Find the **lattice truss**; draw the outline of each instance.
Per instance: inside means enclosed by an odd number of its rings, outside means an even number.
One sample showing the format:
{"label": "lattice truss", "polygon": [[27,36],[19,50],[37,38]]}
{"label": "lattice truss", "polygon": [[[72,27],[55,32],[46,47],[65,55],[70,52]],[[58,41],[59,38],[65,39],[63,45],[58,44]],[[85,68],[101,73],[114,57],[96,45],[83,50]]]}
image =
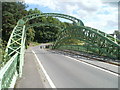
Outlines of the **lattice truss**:
{"label": "lattice truss", "polygon": [[[100,55],[104,55],[112,58],[116,58],[119,59],[120,57],[120,47],[118,43],[113,40],[115,39],[111,36],[100,31],[100,32],[97,30],[89,27],[81,26],[73,26],[65,29],[61,32],[60,32],[58,36],[59,36],[56,41],[54,45],[54,48],[59,48],[69,41],[71,39],[76,39],[82,41],[84,41],[85,44],[81,46],[83,46],[91,51],[95,53],[98,53]],[[120,40],[115,40],[118,41]],[[74,46],[75,48],[75,45]]]}
{"label": "lattice truss", "polygon": [[[119,59],[120,57],[120,49],[119,40],[115,40],[114,37],[111,36],[105,33],[93,28],[84,26],[83,22],[80,20],[74,17],[68,15],[53,13],[43,13],[39,14],[35,14],[26,16],[19,20],[10,37],[6,50],[6,55],[11,56],[13,56],[16,52],[20,54],[21,52],[21,50],[25,44],[26,32],[27,29],[28,31],[28,28],[36,26],[40,26],[44,25],[57,27],[61,29],[61,31],[58,35],[58,37],[56,41],[53,46],[54,49],[56,49],[60,47],[61,46],[63,46],[63,42],[65,43],[66,41],[66,44],[69,39],[74,38],[83,41],[84,41],[86,46],[84,46],[93,52],[100,51],[98,52],[101,56],[103,54],[110,57],[117,58]],[[48,24],[39,23],[33,24],[29,26],[28,25],[26,29],[25,27],[25,23],[32,19],[40,17],[48,17],[48,16],[64,18],[72,21],[74,26],[67,28],[63,28],[63,27],[52,24]]]}

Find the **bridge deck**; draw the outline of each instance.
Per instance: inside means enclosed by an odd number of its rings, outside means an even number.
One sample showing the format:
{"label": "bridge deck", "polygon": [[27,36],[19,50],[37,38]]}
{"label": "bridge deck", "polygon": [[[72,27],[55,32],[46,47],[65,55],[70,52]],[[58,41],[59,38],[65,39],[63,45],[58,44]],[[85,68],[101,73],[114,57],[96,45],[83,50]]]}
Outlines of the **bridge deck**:
{"label": "bridge deck", "polygon": [[[118,71],[118,67],[111,65],[110,64],[97,61],[87,60],[83,59],[87,62],[85,64],[82,59],[82,57],[79,62],[75,60],[80,60],[73,56],[75,55],[70,56],[60,51],[53,51],[41,48],[40,47],[45,45],[43,43],[43,45],[32,47],[27,50],[25,56],[25,64],[23,70],[23,74],[22,78],[17,81],[16,89],[17,88],[47,88],[52,87],[51,85],[50,87],[50,82],[45,79],[46,78],[43,74],[39,64],[38,65],[37,59],[40,61],[47,73],[51,79],[54,83],[57,88],[69,88],[77,87],[82,88],[87,88],[91,87],[98,88],[104,87],[104,88],[108,87],[112,88],[114,87],[118,87],[117,82],[118,84],[118,78],[115,73],[114,75],[112,71]],[[105,70],[101,68],[102,67],[107,69],[109,70]],[[95,65],[90,65],[93,64]],[[100,65],[101,67],[99,68]],[[109,71],[110,69],[111,71]],[[92,80],[92,84],[91,82]],[[49,87],[48,85],[49,83]],[[89,63],[91,64],[88,64]]]}
{"label": "bridge deck", "polygon": [[21,78],[17,81],[16,88],[44,88],[44,86],[42,82],[42,80],[40,76],[40,74],[38,70],[37,64],[36,64],[34,55],[31,50],[30,47],[27,51],[26,49],[25,60],[23,70],[23,74],[22,78]]}

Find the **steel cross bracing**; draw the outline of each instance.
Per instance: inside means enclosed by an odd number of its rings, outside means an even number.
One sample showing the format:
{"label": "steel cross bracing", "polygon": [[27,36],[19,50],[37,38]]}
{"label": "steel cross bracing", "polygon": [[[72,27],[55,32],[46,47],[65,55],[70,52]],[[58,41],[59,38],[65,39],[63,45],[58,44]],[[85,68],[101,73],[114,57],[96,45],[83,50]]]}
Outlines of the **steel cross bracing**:
{"label": "steel cross bracing", "polygon": [[[96,53],[96,52],[101,55],[105,55],[112,58],[116,58],[120,59],[120,45],[118,44],[116,44],[120,41],[111,36],[106,34],[103,32],[99,31],[99,30],[84,26],[83,22],[80,20],[74,17],[68,15],[56,13],[44,13],[38,14],[39,13],[35,14],[29,15],[20,19],[15,27],[12,32],[10,37],[5,51],[6,53],[4,57],[4,65],[0,70],[0,89],[5,88],[13,88],[14,85],[17,78],[22,76],[22,70],[24,59],[25,44],[26,36],[26,30],[28,30],[28,28],[36,26],[45,26],[43,25],[56,27],[60,29],[62,29],[61,30],[56,41],[53,46],[53,49],[69,49],[73,50],[74,49],[70,47],[74,47],[77,50],[83,49],[84,51],[87,50]],[[52,24],[42,24],[44,23],[33,24],[29,26],[26,26],[26,23],[30,20],[36,18],[43,17],[47,17],[49,16],[63,18],[72,21],[74,26],[67,28],[60,26],[59,26]],[[67,45],[69,44],[63,45],[70,39],[75,39],[79,40],[84,41],[85,44],[80,46],[81,45]],[[8,56],[9,58],[9,59],[7,58]],[[114,41],[117,41],[117,43],[116,42]]]}
{"label": "steel cross bracing", "polygon": [[[99,55],[103,55],[108,56],[112,58],[114,58],[115,56],[115,58],[119,56],[119,52],[117,52],[117,49],[115,45],[115,47],[113,46],[108,45],[108,44],[106,43],[111,42],[116,45],[116,43],[114,43],[114,38],[111,36],[105,33],[93,28],[81,26],[75,26],[67,28],[64,28],[53,24],[43,23],[38,23],[34,24],[30,24],[28,27],[28,28],[38,26],[51,26],[56,27],[60,29],[61,29],[61,31],[58,35],[57,42],[54,43],[54,47],[52,48],[56,48],[62,46],[63,48],[62,42],[64,43],[71,38],[78,38],[78,39],[87,43],[87,45],[79,46],[81,45],[77,46],[79,45],[74,45],[74,47],[84,47],[84,50],[88,51],[87,50],[94,52],[95,54],[98,53]],[[88,35],[85,37],[89,40],[81,39],[84,38],[85,35],[86,35]],[[79,34],[76,36],[72,37],[71,33],[72,34],[74,35]],[[65,41],[64,39],[67,37],[69,38]],[[69,46],[70,49],[70,45],[69,44],[66,48],[66,50]],[[65,47],[66,45],[65,44],[63,49],[65,49]],[[86,34],[84,35],[83,36],[83,32],[84,31],[84,34]],[[83,31],[82,32],[81,29],[83,30]],[[97,43],[96,41],[97,38]],[[66,36],[67,34],[68,36]],[[78,30],[75,30],[76,29]],[[83,29],[86,29],[84,30]],[[74,32],[76,33],[73,33]],[[63,37],[64,36],[66,37]],[[104,38],[106,39],[103,39]],[[90,42],[91,41],[93,42]],[[73,45],[72,46],[73,48]]]}
{"label": "steel cross bracing", "polygon": [[[13,88],[13,87],[18,76],[21,77],[22,75],[22,70],[24,59],[25,44],[26,36],[26,26],[25,26],[28,21],[35,18],[42,17],[46,17],[50,16],[64,18],[72,21],[74,25],[84,25],[82,21],[74,17],[68,15],[53,13],[43,13],[41,14],[37,14],[29,15],[19,20],[17,24],[13,30],[8,42],[7,46],[5,51],[6,53],[4,57],[4,64],[3,62],[4,66],[2,68],[1,66],[0,75],[0,89],[4,88],[8,88],[9,87]],[[7,58],[8,56],[9,58],[9,59]]]}
{"label": "steel cross bracing", "polygon": [[68,15],[53,13],[44,13],[40,14],[37,14],[29,15],[19,20],[10,37],[6,50],[7,55],[10,56],[14,55],[15,52],[20,52],[20,50],[19,50],[21,45],[21,41],[20,43],[22,34],[21,30],[23,30],[23,26],[24,26],[26,22],[32,19],[45,16],[48,17],[48,16],[59,17],[67,19],[73,21],[74,24],[75,22],[77,26],[77,24],[81,25],[84,25],[82,21],[74,17]]}
{"label": "steel cross bracing", "polygon": [[[13,88],[13,87],[18,76],[18,75],[21,76],[22,74],[22,70],[24,59],[25,43],[26,36],[25,29],[25,25],[21,26],[23,25],[16,25],[12,32],[12,33],[9,40],[5,51],[6,53],[4,57],[4,60],[5,64],[0,70],[0,89],[6,88],[10,87],[8,88]],[[10,59],[11,60],[6,59],[8,56]]]}
{"label": "steel cross bracing", "polygon": [[[118,59],[119,61],[120,57],[120,48],[119,44],[115,43],[114,40],[108,38],[106,33],[106,36],[103,35],[105,34],[102,34],[91,28],[87,28],[84,26],[73,26],[65,29],[61,32],[60,32],[58,36],[59,36],[56,41],[53,48],[57,48],[55,49],[61,48],[61,45],[63,48],[63,46],[67,48],[67,45],[64,45],[66,41],[67,44],[68,40],[72,39],[76,39],[82,41],[84,41],[84,45],[79,45],[79,47],[83,47],[88,50],[91,51],[96,54],[97,52],[99,55],[103,55],[111,58]],[[70,50],[70,45],[68,45],[68,46]]]}

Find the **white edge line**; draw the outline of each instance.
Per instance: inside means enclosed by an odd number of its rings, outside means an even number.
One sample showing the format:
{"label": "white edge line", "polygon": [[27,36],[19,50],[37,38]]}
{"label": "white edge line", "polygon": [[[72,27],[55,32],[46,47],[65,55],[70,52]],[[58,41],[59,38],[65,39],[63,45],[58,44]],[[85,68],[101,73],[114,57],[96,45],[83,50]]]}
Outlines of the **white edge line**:
{"label": "white edge line", "polygon": [[98,69],[106,72],[112,74],[116,76],[118,76],[118,74],[111,72],[107,70],[103,69],[99,67],[94,66],[85,62],[83,62],[74,58],[68,56],[64,56],[66,57],[74,60],[81,63],[91,66]]}
{"label": "white edge line", "polygon": [[40,61],[34,51],[32,49],[32,51],[34,54],[36,58],[36,59],[40,66],[47,79],[49,83],[52,88],[56,88],[54,84],[47,73]]}

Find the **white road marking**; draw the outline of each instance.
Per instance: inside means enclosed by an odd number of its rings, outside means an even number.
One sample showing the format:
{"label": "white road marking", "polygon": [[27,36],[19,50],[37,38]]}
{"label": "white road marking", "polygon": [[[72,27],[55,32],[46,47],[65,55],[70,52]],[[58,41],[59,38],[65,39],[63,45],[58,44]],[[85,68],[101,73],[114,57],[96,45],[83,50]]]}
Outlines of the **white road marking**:
{"label": "white road marking", "polygon": [[50,78],[43,66],[37,56],[33,50],[31,51],[33,52],[35,56],[37,61],[42,69],[42,70],[46,77],[49,83],[52,88],[56,88],[56,87]]}
{"label": "white road marking", "polygon": [[106,72],[112,74],[116,76],[118,76],[118,74],[112,72],[101,68],[99,67],[97,67],[93,65],[89,64],[85,62],[83,62],[74,58],[68,56],[64,56],[66,57],[76,61],[90,66],[98,69]]}

